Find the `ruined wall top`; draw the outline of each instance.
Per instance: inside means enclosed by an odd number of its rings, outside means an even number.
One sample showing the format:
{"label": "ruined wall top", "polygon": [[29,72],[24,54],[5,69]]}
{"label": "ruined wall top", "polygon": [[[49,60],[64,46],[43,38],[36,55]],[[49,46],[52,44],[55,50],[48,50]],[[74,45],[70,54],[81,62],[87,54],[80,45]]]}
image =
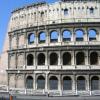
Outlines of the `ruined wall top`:
{"label": "ruined wall top", "polygon": [[13,11],[11,17],[9,25],[9,31],[12,31],[22,28],[30,27],[43,25],[62,23],[80,22],[100,22],[100,1],[98,0],[59,0],[59,1],[49,4],[45,2],[36,3],[22,7],[23,8],[19,8]]}

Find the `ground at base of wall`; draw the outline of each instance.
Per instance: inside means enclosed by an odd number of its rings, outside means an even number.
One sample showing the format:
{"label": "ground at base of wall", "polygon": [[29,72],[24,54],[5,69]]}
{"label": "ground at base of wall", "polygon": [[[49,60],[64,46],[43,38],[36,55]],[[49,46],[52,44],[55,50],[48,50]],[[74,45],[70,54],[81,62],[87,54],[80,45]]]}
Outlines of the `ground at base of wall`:
{"label": "ground at base of wall", "polygon": [[[30,96],[26,95],[28,96],[24,95],[14,95],[12,96],[13,100],[100,100],[100,96],[73,96],[59,97],[54,97],[40,96]],[[10,95],[6,93],[2,94],[4,93],[1,94],[0,92],[0,100],[11,100],[9,99],[11,95]]]}

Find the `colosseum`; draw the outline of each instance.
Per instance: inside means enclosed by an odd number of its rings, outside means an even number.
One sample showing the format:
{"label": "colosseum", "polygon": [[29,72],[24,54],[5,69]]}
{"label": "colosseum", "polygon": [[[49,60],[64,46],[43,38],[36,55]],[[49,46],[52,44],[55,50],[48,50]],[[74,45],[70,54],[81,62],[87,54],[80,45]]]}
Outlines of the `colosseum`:
{"label": "colosseum", "polygon": [[[18,94],[23,95],[32,95],[35,99],[41,98],[41,100],[55,99],[62,100],[100,100],[100,4],[100,0],[61,0],[56,2],[48,4],[47,2],[43,2],[35,3],[13,10],[9,23],[8,32],[6,37],[5,46],[7,51],[2,54],[0,60],[1,58],[1,70],[0,75],[1,81],[0,79],[0,84],[6,86],[9,93],[14,95]],[[74,99],[66,99],[72,97]],[[99,99],[95,99],[98,98],[99,96]],[[81,99],[78,98],[81,97]]]}

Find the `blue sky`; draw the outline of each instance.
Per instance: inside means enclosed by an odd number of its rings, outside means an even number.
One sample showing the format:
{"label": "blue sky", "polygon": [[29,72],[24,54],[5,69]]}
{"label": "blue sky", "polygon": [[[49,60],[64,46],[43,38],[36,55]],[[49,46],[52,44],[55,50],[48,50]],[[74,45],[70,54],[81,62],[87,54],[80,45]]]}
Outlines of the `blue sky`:
{"label": "blue sky", "polygon": [[[5,35],[7,32],[7,28],[10,16],[13,9],[24,6],[25,5],[33,3],[39,1],[44,1],[42,0],[1,0],[0,3],[0,52],[1,52],[3,45],[5,37]],[[50,3],[58,0],[45,0]]]}

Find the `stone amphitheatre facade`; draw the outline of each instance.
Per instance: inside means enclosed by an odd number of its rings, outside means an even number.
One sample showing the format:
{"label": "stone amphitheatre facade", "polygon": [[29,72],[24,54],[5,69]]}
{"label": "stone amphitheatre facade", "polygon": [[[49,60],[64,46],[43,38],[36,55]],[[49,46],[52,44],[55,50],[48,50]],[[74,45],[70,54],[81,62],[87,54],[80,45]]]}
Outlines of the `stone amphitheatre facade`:
{"label": "stone amphitheatre facade", "polygon": [[38,95],[53,96],[75,96],[80,95],[85,96],[100,95],[100,0],[63,0],[61,1],[55,2],[51,4],[44,2],[37,3],[22,7],[17,9],[13,11],[9,22],[8,31],[5,41],[4,48],[3,52],[0,59],[1,60],[0,65],[0,86],[7,87],[7,91],[11,93]]}

